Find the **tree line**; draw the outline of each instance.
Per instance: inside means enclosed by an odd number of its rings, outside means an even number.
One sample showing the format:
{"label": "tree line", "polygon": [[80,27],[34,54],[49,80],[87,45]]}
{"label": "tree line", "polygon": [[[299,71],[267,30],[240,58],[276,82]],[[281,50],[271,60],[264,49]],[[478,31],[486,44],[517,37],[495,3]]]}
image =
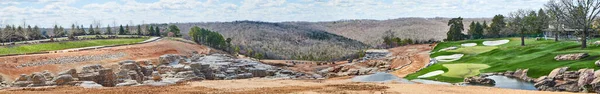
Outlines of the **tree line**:
{"label": "tree line", "polygon": [[[463,33],[464,29],[461,17],[449,19],[448,25],[450,28],[447,34],[445,41],[455,41],[469,39],[495,38],[502,37],[513,37],[517,36],[521,38],[521,45],[525,47],[525,37],[537,36],[538,38],[545,31],[551,31],[555,37],[555,41],[559,41],[559,35],[565,32],[565,29],[571,29],[575,31],[580,38],[582,49],[587,47],[587,39],[591,37],[589,32],[600,30],[600,21],[596,18],[600,10],[600,0],[550,0],[544,7],[536,11],[534,10],[526,10],[522,9],[509,13],[509,17],[499,14],[494,16],[490,25],[485,22],[481,23],[472,21],[466,34]],[[554,28],[549,28],[549,26],[556,27]]]}
{"label": "tree line", "polygon": [[[56,25],[52,28],[47,30],[43,28],[36,26],[32,27],[30,26],[24,27],[12,25],[6,25],[6,27],[0,29],[0,42],[12,42],[33,40],[46,39],[50,39],[62,37],[67,37],[70,39],[75,39],[75,36],[88,35],[129,35],[152,36],[162,36],[177,37],[181,37],[180,31],[177,26],[173,25],[168,26],[168,28],[162,32],[160,26],[156,25],[138,25],[131,29],[129,25],[124,26],[120,25],[117,30],[109,25],[104,28],[106,29],[101,29],[99,25],[93,26],[95,25],[89,25],[88,29],[82,25],[78,25],[72,24],[69,29],[65,29],[64,27]],[[53,32],[49,33],[50,30]]]}

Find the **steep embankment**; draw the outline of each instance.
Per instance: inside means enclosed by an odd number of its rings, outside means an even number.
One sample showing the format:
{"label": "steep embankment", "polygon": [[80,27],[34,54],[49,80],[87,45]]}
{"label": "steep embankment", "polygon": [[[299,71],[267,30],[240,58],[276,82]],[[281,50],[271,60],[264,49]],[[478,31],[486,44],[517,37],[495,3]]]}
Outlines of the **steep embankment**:
{"label": "steep embankment", "polygon": [[[518,69],[529,69],[527,76],[536,78],[544,75],[548,75],[553,69],[560,67],[570,67],[570,70],[576,70],[586,68],[598,69],[598,67],[593,63],[600,58],[600,46],[591,46],[585,49],[580,49],[580,43],[573,41],[565,41],[555,42],[552,40],[545,40],[525,39],[526,46],[520,46],[520,38],[508,38],[504,39],[492,39],[470,40],[440,43],[435,47],[431,56],[433,58],[438,58],[442,57],[447,58],[458,58],[457,60],[453,61],[449,59],[445,62],[438,60],[439,62],[416,73],[407,76],[408,79],[414,79],[421,75],[434,71],[441,70],[445,72],[444,74],[426,78],[423,79],[438,80],[448,82],[461,82],[464,77],[477,75],[481,73],[497,72],[514,71]],[[566,60],[558,61],[554,59],[555,56],[563,54],[570,54],[572,53],[589,53],[590,56],[577,60]],[[508,43],[495,46],[484,46],[484,41],[492,41],[495,40],[511,40]],[[478,46],[459,46],[464,43],[476,43]],[[450,47],[459,47],[456,49],[452,49],[444,51],[440,50]],[[591,41],[599,40],[597,38]],[[464,54],[464,56],[460,55],[455,54]]]}

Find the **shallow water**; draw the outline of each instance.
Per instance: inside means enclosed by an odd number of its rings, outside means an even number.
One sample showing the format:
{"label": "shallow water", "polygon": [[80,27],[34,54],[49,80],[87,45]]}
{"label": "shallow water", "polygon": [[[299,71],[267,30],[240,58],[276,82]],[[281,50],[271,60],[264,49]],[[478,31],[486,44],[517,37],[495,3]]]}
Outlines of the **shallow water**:
{"label": "shallow water", "polygon": [[505,76],[499,76],[493,75],[495,76],[489,76],[485,78],[488,78],[493,79],[496,83],[494,87],[505,88],[513,89],[530,90],[538,90],[534,87],[534,83],[532,83],[516,79],[507,77]]}

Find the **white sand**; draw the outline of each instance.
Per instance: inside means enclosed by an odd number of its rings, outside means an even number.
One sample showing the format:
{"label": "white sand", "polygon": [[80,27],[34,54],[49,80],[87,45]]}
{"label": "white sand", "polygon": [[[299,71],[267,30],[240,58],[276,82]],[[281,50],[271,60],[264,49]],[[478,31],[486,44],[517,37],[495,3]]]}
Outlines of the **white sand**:
{"label": "white sand", "polygon": [[459,47],[448,47],[446,48],[441,49],[438,51],[442,51],[453,50],[457,49]]}
{"label": "white sand", "polygon": [[452,55],[448,55],[435,57],[435,58],[437,61],[446,62],[454,61],[458,60],[463,56],[465,55],[463,54],[454,54]]}
{"label": "white sand", "polygon": [[505,44],[509,42],[509,40],[498,40],[494,41],[484,41],[482,44],[486,46],[495,46]]}
{"label": "white sand", "polygon": [[444,73],[444,71],[440,70],[435,70],[437,71],[433,71],[425,74],[417,77],[418,78],[426,78],[439,75]]}
{"label": "white sand", "polygon": [[478,45],[475,43],[463,43],[465,44],[461,44],[461,46],[466,47],[470,47]]}

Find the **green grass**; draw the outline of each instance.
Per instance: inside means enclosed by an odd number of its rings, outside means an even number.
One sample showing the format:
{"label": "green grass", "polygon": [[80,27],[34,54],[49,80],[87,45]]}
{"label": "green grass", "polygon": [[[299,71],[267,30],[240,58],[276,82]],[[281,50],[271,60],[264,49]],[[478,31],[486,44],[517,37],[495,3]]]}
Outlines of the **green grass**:
{"label": "green grass", "polygon": [[468,54],[477,54],[487,52],[493,50],[497,48],[496,46],[474,46],[472,47],[461,47],[455,50],[450,50],[446,52],[450,52],[459,53]]}
{"label": "green grass", "polygon": [[11,47],[4,46],[0,46],[0,55],[14,54],[18,54],[31,53],[47,51],[60,50],[68,49],[73,48],[89,47],[94,46],[113,45],[124,44],[130,44],[134,43],[141,42],[148,39],[149,38],[136,38],[132,39],[115,39],[95,40],[71,41],[65,42],[59,42],[45,43],[37,44],[23,45],[19,45]]}
{"label": "green grass", "polygon": [[[501,40],[499,39],[489,39],[471,40],[447,42],[439,43],[434,49],[434,53],[429,56],[434,57],[444,55],[449,55],[458,53],[465,54],[460,60],[435,64],[420,71],[409,75],[405,78],[410,79],[416,79],[416,77],[429,72],[437,70],[443,70],[448,73],[447,68],[445,66],[449,64],[463,64],[467,63],[476,64],[485,64],[491,66],[488,68],[479,70],[482,73],[497,72],[514,71],[518,69],[529,69],[528,76],[537,78],[544,75],[548,75],[552,69],[560,67],[570,67],[570,70],[576,70],[584,68],[600,69],[593,63],[600,58],[600,46],[591,45],[585,49],[580,49],[580,42],[570,41],[565,41],[555,42],[552,40],[542,40],[526,39],[525,44],[527,45],[522,47],[520,38],[502,38],[505,39],[510,39],[509,43],[502,45],[494,46],[498,48],[476,48],[462,47],[453,51],[448,51],[436,52],[440,49],[453,46],[459,46],[463,43],[478,43],[479,45],[486,40]],[[561,54],[578,53],[581,52],[585,52],[590,54],[590,56],[580,60],[566,61],[558,61],[554,60],[554,56]],[[427,78],[425,79],[449,82],[458,82],[462,81],[462,78],[452,77],[448,77],[447,74]]]}
{"label": "green grass", "polygon": [[479,70],[488,68],[491,67],[485,64],[443,64],[443,66],[449,69],[449,71],[441,75],[445,76],[450,77],[462,78],[474,76],[479,74]]}

